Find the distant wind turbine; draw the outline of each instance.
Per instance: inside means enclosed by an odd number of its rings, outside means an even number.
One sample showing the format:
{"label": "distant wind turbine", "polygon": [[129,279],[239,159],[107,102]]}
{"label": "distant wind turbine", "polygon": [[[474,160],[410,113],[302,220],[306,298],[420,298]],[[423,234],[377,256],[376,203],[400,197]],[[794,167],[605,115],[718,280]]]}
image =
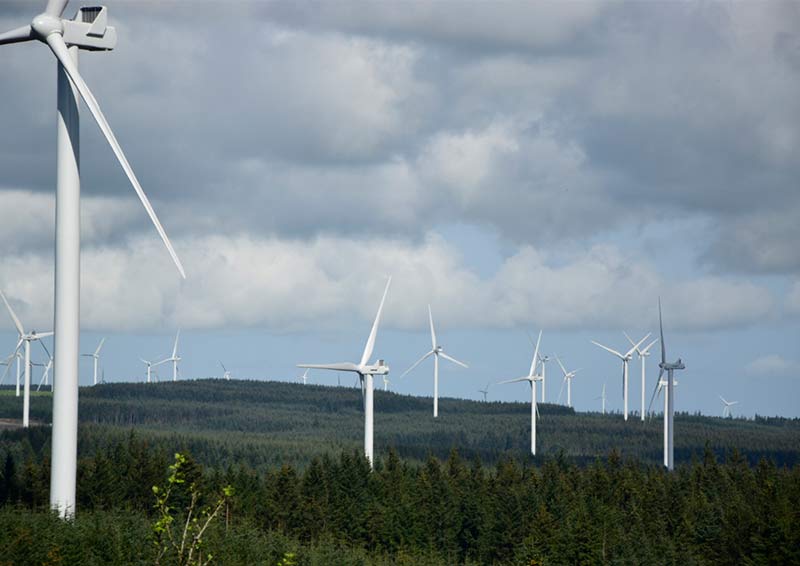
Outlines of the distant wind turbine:
{"label": "distant wind turbine", "polygon": [[21,363],[22,354],[17,349],[10,355],[4,361],[0,362],[0,365],[5,365],[6,369],[3,374],[2,378],[0,378],[0,384],[2,384],[10,369],[12,361],[16,359],[16,397],[20,396]]}
{"label": "distant wind turbine", "polygon": [[307,384],[308,374],[310,370],[307,368],[304,373],[300,376],[297,377],[298,380],[303,382],[304,386],[305,385]]}
{"label": "distant wind turbine", "polygon": [[443,348],[437,341],[432,316],[431,307],[428,305],[432,346],[432,350],[428,352],[419,359],[400,376],[401,379],[419,365],[423,361],[429,357],[434,355],[434,382],[433,405],[433,416],[438,418],[438,407],[439,389],[438,384],[439,362],[440,357],[465,368],[469,368],[466,364],[444,353]]}
{"label": "distant wind turbine", "polygon": [[[674,383],[673,374],[674,370],[682,370],[686,367],[680,358],[675,362],[667,362],[664,338],[661,308],[661,302],[659,297],[658,303],[659,309],[659,322],[661,349],[661,362],[658,364],[660,369],[658,382],[660,383],[664,373],[667,372],[667,383],[665,391],[666,395],[666,405],[667,409],[664,414],[665,424],[665,441],[664,445],[665,459],[665,465],[670,472],[674,469]],[[654,391],[653,398],[655,398],[659,384]]]}
{"label": "distant wind turbine", "polygon": [[488,394],[490,383],[487,383],[486,387],[483,389],[479,389],[478,391],[483,394],[483,398],[484,402],[488,402],[487,401]]}
{"label": "distant wind turbine", "polygon": [[178,345],[180,330],[178,330],[175,338],[173,350],[171,356],[157,363],[156,365],[160,365],[168,362],[172,362],[173,368],[173,382],[177,382],[178,370],[178,362],[183,359],[178,355]]}
{"label": "distant wind turbine", "polygon": [[223,363],[221,361],[219,362],[223,370],[223,379],[230,381],[231,377],[231,372],[227,370]]}
{"label": "distant wind turbine", "polygon": [[551,359],[548,355],[544,355],[540,354],[538,358],[541,366],[541,381],[542,399],[542,403],[546,402],[546,365]]}
{"label": "distant wind turbine", "polygon": [[337,371],[344,371],[356,373],[361,382],[362,396],[365,420],[364,429],[364,451],[371,469],[374,465],[373,438],[373,398],[374,390],[373,375],[388,375],[389,368],[382,359],[378,359],[374,365],[368,363],[373,352],[382,312],[391,282],[391,277],[389,277],[369,336],[359,363],[348,362],[325,364],[297,364],[300,368],[323,369]]}
{"label": "distant wind turbine", "polygon": [[31,358],[30,354],[31,342],[35,341],[39,341],[43,338],[55,334],[51,332],[38,333],[34,330],[29,333],[25,331],[23,326],[18,317],[12,308],[2,291],[0,289],[0,296],[5,304],[19,335],[19,340],[13,354],[16,354],[24,343],[25,358],[24,363],[24,382],[23,405],[23,428],[29,428],[30,395],[31,379]]}
{"label": "distant wind turbine", "polygon": [[560,403],[561,396],[565,383],[567,388],[567,406],[571,408],[572,407],[571,400],[571,383],[576,373],[581,369],[577,369],[569,372],[568,373],[563,364],[558,356],[555,357],[563,373],[564,377],[558,399]]}
{"label": "distant wind turbine", "polygon": [[628,364],[631,359],[634,352],[649,336],[648,333],[643,339],[624,354],[603,345],[593,340],[591,342],[595,345],[605,350],[621,359],[623,368],[623,375],[622,386],[624,410],[624,420],[628,420]]}
{"label": "distant wind turbine", "polygon": [[388,375],[384,375],[382,376],[384,387],[383,391],[388,391],[389,386],[390,384],[390,380],[388,379]]}
{"label": "distant wind turbine", "polygon": [[519,382],[529,382],[531,389],[531,453],[536,456],[536,426],[538,411],[536,388],[536,383],[542,380],[541,376],[535,374],[542,331],[540,330],[536,343],[533,357],[528,375],[518,378],[500,382],[497,384],[503,384]]}
{"label": "distant wind turbine", "polygon": [[731,407],[739,403],[738,401],[728,401],[720,395],[719,397],[723,404],[723,408],[722,417],[724,418],[732,416],[731,411]]}
{"label": "distant wind turbine", "polygon": [[93,385],[97,385],[98,381],[98,364],[100,356],[100,352],[103,346],[106,339],[107,338],[103,337],[100,342],[94,353],[82,354],[83,357],[93,357]]}
{"label": "distant wind turbine", "polygon": [[164,362],[160,362],[154,363],[152,361],[146,360],[143,358],[139,358],[146,366],[146,383],[152,383],[152,369],[158,365]]}
{"label": "distant wind turbine", "polygon": [[[645,402],[646,380],[645,371],[646,359],[650,354],[650,348],[659,340],[657,338],[643,348],[636,347],[636,351],[641,361],[641,420],[644,421],[646,412],[645,409]],[[636,344],[624,331],[623,333],[632,346]]]}
{"label": "distant wind turbine", "polygon": [[595,398],[595,400],[601,400],[602,414],[605,415],[606,401],[606,385],[604,382],[602,389],[602,391],[601,396]]}

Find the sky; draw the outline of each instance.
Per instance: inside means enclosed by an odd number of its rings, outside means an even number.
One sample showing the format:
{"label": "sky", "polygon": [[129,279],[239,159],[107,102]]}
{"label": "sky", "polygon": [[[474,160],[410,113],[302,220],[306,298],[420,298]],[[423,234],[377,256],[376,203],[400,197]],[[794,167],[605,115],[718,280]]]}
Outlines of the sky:
{"label": "sky", "polygon": [[[176,329],[181,328],[181,378],[221,376],[220,360],[239,378],[292,380],[300,362],[358,361],[387,278],[393,276],[375,352],[391,366],[391,389],[405,394],[431,395],[433,366],[427,362],[400,380],[400,374],[430,348],[426,305],[430,304],[444,351],[470,364],[469,370],[442,363],[440,394],[477,399],[484,385],[527,374],[532,351],[527,334],[543,329],[542,350],[578,372],[572,387],[577,410],[598,410],[601,387],[606,383],[609,409],[621,407],[621,363],[589,340],[627,349],[623,331],[637,338],[658,331],[657,298],[662,297],[668,358],[683,358],[675,408],[720,415],[720,396],[740,401],[735,414],[800,416],[800,8],[797,2],[462,2],[263,2],[109,1],[109,18],[120,39],[112,52],[81,52],[79,65],[186,267],[187,280],[181,280],[121,169],[88,113],[82,114],[82,351],[90,352],[107,336],[101,363],[108,381],[143,380],[145,359],[167,357]],[[0,285],[27,327],[48,330],[52,327],[55,154],[55,62],[43,43],[0,46]],[[0,4],[0,31],[26,24],[36,14],[36,2],[8,1]],[[490,386],[490,400],[523,401],[529,395],[522,384]],[[17,339],[9,316],[0,316],[0,350],[12,351]],[[555,401],[562,381],[557,363],[548,363],[547,401]],[[639,360],[631,364],[631,406],[640,404]],[[647,400],[656,382],[658,350],[648,360]],[[311,382],[336,385],[337,375],[312,371]],[[91,383],[91,360],[83,358],[81,384]]]}

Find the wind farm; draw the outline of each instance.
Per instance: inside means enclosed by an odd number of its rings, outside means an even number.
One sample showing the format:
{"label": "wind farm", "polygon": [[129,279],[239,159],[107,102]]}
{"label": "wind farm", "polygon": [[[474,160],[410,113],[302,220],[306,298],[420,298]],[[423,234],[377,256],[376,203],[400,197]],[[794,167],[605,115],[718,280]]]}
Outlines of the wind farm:
{"label": "wind farm", "polygon": [[11,0],[0,5],[0,260],[0,562],[12,564],[431,564],[798,564],[800,482],[800,279],[797,180],[799,68],[795,63],[796,10],[789,4],[664,5],[519,3],[330,4],[313,10],[285,3],[113,3],[103,6],[68,0]]}

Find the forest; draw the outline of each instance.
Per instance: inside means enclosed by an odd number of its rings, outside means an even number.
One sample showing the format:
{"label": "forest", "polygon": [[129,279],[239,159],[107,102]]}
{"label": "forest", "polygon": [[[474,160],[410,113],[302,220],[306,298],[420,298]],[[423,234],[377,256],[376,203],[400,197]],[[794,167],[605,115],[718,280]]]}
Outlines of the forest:
{"label": "forest", "polygon": [[[49,482],[49,394],[32,398],[32,416],[41,425],[0,432],[0,564],[189,564],[176,550],[162,547],[165,525],[182,523],[194,500],[196,513],[220,507],[202,538],[201,559],[226,564],[800,564],[800,469],[796,466],[800,441],[800,422],[782,418],[731,419],[681,414],[676,417],[676,472],[666,473],[660,464],[661,420],[624,422],[619,414],[578,413],[557,405],[542,405],[540,426],[541,456],[528,455],[529,407],[525,404],[441,399],[439,420],[432,419],[430,399],[376,392],[376,463],[372,473],[360,450],[363,420],[358,389],[284,383],[205,380],[153,385],[113,384],[81,389],[77,517],[67,524],[47,513]],[[0,418],[15,418],[20,403],[6,392],[0,396]],[[169,513],[158,507],[158,496],[174,485]],[[179,484],[170,482],[176,472],[176,452],[181,459]]]}

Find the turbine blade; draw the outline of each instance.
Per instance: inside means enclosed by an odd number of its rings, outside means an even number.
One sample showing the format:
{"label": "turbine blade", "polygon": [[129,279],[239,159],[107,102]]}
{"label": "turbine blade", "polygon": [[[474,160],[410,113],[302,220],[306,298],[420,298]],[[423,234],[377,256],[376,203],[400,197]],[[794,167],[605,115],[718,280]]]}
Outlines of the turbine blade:
{"label": "turbine blade", "polygon": [[644,348],[640,350],[642,354],[647,354],[652,346],[657,342],[660,340],[657,338],[651,342]]}
{"label": "turbine blade", "polygon": [[666,355],[664,338],[663,331],[663,327],[660,296],[658,299],[659,315],[659,327],[660,331],[661,351],[661,362],[662,364],[666,363]]}
{"label": "turbine blade", "polygon": [[22,42],[34,39],[33,31],[30,25],[26,25],[9,31],[4,33],[0,34],[0,45]]}
{"label": "turbine blade", "polygon": [[506,384],[525,381],[529,382],[531,381],[529,377],[530,376],[524,376],[519,378],[502,381],[497,383],[498,385],[501,384]]}
{"label": "turbine blade", "polygon": [[432,316],[432,313],[430,305],[428,305],[429,315],[430,328],[431,332],[432,348],[436,349],[437,344],[436,342],[436,338]]}
{"label": "turbine blade", "polygon": [[182,277],[186,277],[184,269],[166,233],[132,169],[109,125],[97,101],[79,73],[77,67],[72,59],[61,35],[53,33],[46,38],[47,43],[61,64],[87,106],[112,149],[155,227]]}
{"label": "turbine blade", "polygon": [[13,310],[1,289],[0,291],[0,296],[5,304],[17,330],[20,335],[24,335],[25,333],[24,329],[19,319]]}
{"label": "turbine blade", "polygon": [[591,339],[591,343],[621,358],[622,358],[626,357],[619,352],[603,345]]}
{"label": "turbine blade", "polygon": [[100,342],[96,350],[94,355],[97,356],[98,356],[103,346],[106,339],[107,338],[103,337]]}
{"label": "turbine blade", "polygon": [[400,375],[400,379],[401,379],[410,372],[416,367],[423,361],[427,358],[435,353],[435,351],[431,350],[423,356],[418,360],[404,372]]}
{"label": "turbine blade", "polygon": [[178,341],[179,339],[180,329],[179,329],[176,334],[173,351],[172,357],[174,358],[177,357]]}
{"label": "turbine blade", "polygon": [[52,16],[61,17],[66,7],[68,0],[48,0],[47,7],[46,5],[45,13]]}
{"label": "turbine blade", "polygon": [[542,330],[540,330],[536,343],[533,357],[529,374],[530,378],[535,374],[536,364],[539,354],[539,350],[540,342],[542,334]]}
{"label": "turbine blade", "polygon": [[38,342],[44,350],[48,357],[48,359],[52,359],[52,357],[49,351],[42,340],[38,340]]}
{"label": "turbine blade", "polygon": [[635,343],[625,331],[622,332],[631,345],[634,345]]}
{"label": "turbine blade", "polygon": [[659,378],[656,383],[656,386],[651,397],[650,403],[648,407],[648,413],[650,413],[652,408],[653,402],[654,402],[656,397],[660,390],[661,375]]}
{"label": "turbine blade", "polygon": [[49,337],[54,335],[54,331],[48,331],[50,332],[46,332],[36,333],[36,336],[39,340],[43,338]]}
{"label": "turbine blade", "polygon": [[297,364],[297,367],[301,368],[322,369],[338,371],[346,371],[360,373],[360,366],[350,362],[344,362],[342,363],[318,364]]}
{"label": "turbine blade", "polygon": [[559,365],[562,370],[563,374],[566,376],[568,373],[561,361],[560,359],[556,354],[556,359]]}
{"label": "turbine blade", "polygon": [[727,404],[728,403],[720,394],[719,397],[724,404]]}
{"label": "turbine blade", "polygon": [[447,360],[459,365],[465,368],[468,368],[468,365],[448,355],[443,352],[440,352],[440,356]]}
{"label": "turbine blade", "polygon": [[224,372],[227,372],[227,370],[224,365],[220,360],[219,362]]}
{"label": "turbine blade", "polygon": [[650,336],[650,333],[649,333],[644,337],[629,350],[625,355],[626,358],[632,356],[633,352],[638,350],[639,346]]}
{"label": "turbine blade", "polygon": [[562,383],[557,400],[557,403],[559,403],[563,393],[564,386],[566,383],[567,378],[565,374],[564,380],[563,378]]}
{"label": "turbine blade", "polygon": [[366,365],[373,351],[381,316],[386,297],[391,283],[391,275],[388,279],[379,308],[361,359],[360,365]]}

